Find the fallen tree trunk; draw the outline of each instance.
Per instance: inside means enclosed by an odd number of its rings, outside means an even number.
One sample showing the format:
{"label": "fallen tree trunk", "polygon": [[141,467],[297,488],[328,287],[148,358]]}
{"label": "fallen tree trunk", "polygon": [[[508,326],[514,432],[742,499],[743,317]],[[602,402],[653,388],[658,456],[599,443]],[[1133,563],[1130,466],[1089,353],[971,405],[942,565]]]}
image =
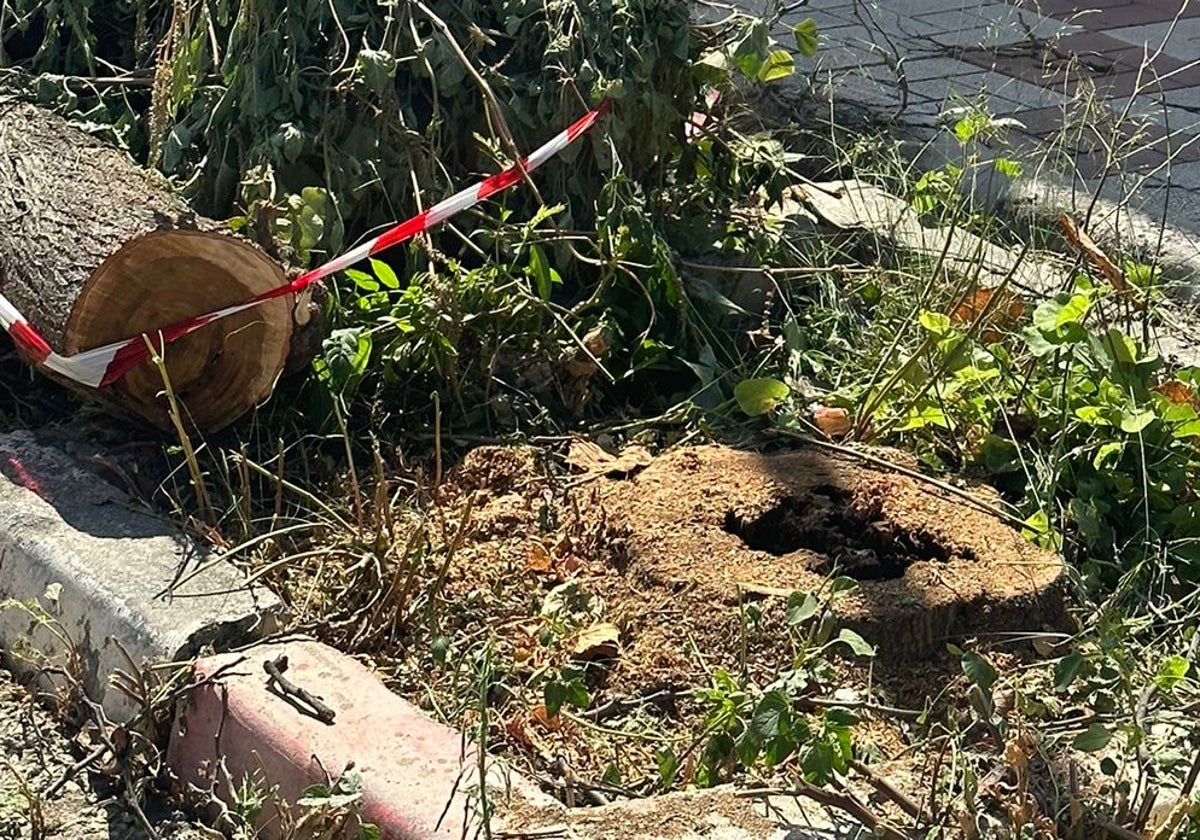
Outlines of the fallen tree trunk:
{"label": "fallen tree trunk", "polygon": [[[67,355],[126,338],[250,298],[285,282],[283,268],[250,242],[233,236],[222,224],[196,215],[160,180],[136,166],[128,156],[67,125],[60,117],[31,105],[12,103],[0,106],[0,290],[62,354]],[[214,323],[167,347],[164,357],[171,386],[196,428],[212,431],[226,425],[269,396],[292,350],[294,300],[290,295]],[[163,380],[157,368],[147,361],[102,392],[63,381],[118,413],[135,415],[165,429],[169,425]]]}

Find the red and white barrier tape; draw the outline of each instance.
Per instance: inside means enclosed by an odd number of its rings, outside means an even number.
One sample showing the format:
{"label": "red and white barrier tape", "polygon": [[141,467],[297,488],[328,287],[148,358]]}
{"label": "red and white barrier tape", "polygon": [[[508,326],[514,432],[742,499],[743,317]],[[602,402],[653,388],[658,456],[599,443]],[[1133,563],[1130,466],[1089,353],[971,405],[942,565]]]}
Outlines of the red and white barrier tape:
{"label": "red and white barrier tape", "polygon": [[243,303],[217,310],[115,343],[109,344],[66,357],[55,353],[47,341],[4,296],[0,293],[0,324],[29,361],[85,385],[100,388],[110,385],[134,367],[150,357],[146,336],[160,349],[214,321],[254,307],[273,299],[300,292],[312,285],[361,261],[430,229],[495,194],[516,184],[587,131],[609,110],[610,102],[605,101],[551,140],[512,166],[446,199],[423,212],[404,221],[377,237],[281,286],[256,296]]}

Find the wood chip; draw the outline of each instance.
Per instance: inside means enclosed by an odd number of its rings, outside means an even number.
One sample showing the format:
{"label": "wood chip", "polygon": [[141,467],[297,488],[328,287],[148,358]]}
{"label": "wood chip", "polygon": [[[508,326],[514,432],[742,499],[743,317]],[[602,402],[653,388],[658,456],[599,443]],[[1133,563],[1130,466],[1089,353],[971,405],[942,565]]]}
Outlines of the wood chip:
{"label": "wood chip", "polygon": [[575,659],[585,661],[590,661],[615,658],[619,652],[619,642],[620,632],[616,625],[604,621],[593,625],[580,632],[572,645],[572,654]]}
{"label": "wood chip", "polygon": [[595,443],[582,438],[578,438],[572,441],[566,460],[568,464],[587,473],[614,476],[623,476],[631,474],[649,465],[652,459],[649,450],[642,446],[629,446],[618,455],[611,454]]}

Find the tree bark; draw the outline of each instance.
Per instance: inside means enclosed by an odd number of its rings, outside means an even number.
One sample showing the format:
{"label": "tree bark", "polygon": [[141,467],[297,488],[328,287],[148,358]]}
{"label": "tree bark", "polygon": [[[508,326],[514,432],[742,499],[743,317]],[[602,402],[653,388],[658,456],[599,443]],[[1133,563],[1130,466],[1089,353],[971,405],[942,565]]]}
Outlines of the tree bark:
{"label": "tree bark", "polygon": [[[127,155],[73,128],[56,115],[31,105],[11,103],[0,106],[0,289],[64,356],[136,335],[224,306],[235,304],[285,282],[283,268],[252,243],[234,236],[223,224],[194,214],[163,180],[137,166]],[[165,359],[171,386],[196,428],[206,431],[222,428],[268,397],[291,352],[295,301],[290,295],[214,323],[166,348]],[[154,364],[144,363],[102,393],[67,381],[63,383],[119,413],[136,416],[164,429],[169,426],[163,379]]]}

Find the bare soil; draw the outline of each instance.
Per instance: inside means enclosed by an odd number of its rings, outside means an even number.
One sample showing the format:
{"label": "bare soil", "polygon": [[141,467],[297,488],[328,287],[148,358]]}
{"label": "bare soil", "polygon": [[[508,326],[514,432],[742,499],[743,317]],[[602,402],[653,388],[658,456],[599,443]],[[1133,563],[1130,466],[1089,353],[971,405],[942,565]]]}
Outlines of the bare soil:
{"label": "bare soil", "polygon": [[[678,449],[653,459],[621,459],[566,478],[543,454],[531,449],[486,447],[471,452],[452,476],[444,509],[471,509],[469,534],[456,551],[447,573],[446,596],[461,635],[488,640],[508,672],[509,716],[495,723],[492,734],[554,776],[567,771],[592,780],[615,773],[627,786],[654,774],[654,745],[670,741],[682,755],[694,754],[703,715],[689,698],[693,690],[708,688],[717,668],[764,686],[793,664],[785,619],[786,597],[793,591],[820,592],[833,574],[857,578],[858,587],[835,603],[840,625],[855,629],[879,649],[875,662],[841,661],[836,684],[815,687],[819,693],[861,698],[870,678],[873,695],[916,706],[962,676],[957,662],[945,656],[945,644],[974,634],[1055,629],[1063,623],[1062,562],[974,504],[926,482],[816,449],[765,455],[717,446]],[[521,679],[538,686],[538,676],[570,664],[588,666],[588,709],[548,721],[537,692],[522,691]],[[892,720],[864,721],[873,752],[885,760],[906,752],[907,736]],[[436,676],[419,690],[426,700],[443,689]]]}
{"label": "bare soil", "polygon": [[[111,785],[102,779],[91,777],[86,770],[72,777],[51,796],[49,792],[90,748],[79,744],[5,671],[0,669],[0,840],[150,840],[150,836],[131,812],[117,802]],[[159,840],[203,840],[217,835],[176,814],[150,812],[155,832]]]}

